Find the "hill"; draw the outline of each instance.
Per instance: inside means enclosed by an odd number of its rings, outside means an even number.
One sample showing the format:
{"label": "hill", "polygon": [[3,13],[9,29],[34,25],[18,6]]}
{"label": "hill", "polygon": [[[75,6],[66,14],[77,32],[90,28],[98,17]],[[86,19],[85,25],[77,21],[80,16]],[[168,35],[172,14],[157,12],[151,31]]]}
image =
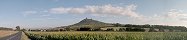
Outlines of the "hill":
{"label": "hill", "polygon": [[83,27],[96,28],[109,26],[113,26],[113,25],[106,23],[95,20],[86,18],[81,21],[75,24],[68,26],[69,27]]}

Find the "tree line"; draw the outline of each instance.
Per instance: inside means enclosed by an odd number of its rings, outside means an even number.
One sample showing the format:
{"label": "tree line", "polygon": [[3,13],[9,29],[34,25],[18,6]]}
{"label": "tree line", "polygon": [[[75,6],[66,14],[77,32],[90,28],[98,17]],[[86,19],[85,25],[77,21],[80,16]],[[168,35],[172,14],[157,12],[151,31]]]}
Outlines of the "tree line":
{"label": "tree line", "polygon": [[128,24],[124,24],[114,23],[116,24],[111,24],[115,26],[113,27],[128,27],[132,28],[130,27],[141,28],[146,28],[157,29],[164,30],[162,29],[167,29],[171,31],[174,30],[178,30],[185,31],[186,33],[187,29],[185,26],[175,26],[163,25],[152,25],[148,24],[142,25]]}

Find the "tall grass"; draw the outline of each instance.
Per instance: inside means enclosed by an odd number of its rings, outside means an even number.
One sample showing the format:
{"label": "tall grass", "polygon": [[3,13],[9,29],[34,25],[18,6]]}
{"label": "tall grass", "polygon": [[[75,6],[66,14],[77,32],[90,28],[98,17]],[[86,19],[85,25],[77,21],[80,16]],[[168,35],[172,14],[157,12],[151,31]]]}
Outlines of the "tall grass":
{"label": "tall grass", "polygon": [[33,40],[187,40],[187,33],[185,32],[27,32],[27,35]]}

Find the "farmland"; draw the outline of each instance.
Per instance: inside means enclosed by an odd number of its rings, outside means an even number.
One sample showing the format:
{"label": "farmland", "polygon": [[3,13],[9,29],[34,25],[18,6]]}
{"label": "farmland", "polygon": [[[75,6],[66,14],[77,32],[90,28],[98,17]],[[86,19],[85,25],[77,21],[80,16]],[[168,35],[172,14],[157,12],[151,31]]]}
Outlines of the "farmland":
{"label": "farmland", "polygon": [[71,32],[73,31],[68,31],[66,32],[26,32],[26,33],[31,39],[36,40],[187,40],[187,33],[185,32],[86,32],[88,31],[84,32],[79,32],[75,31]]}
{"label": "farmland", "polygon": [[14,31],[8,31],[0,30],[0,38],[3,37],[16,33],[18,32]]}

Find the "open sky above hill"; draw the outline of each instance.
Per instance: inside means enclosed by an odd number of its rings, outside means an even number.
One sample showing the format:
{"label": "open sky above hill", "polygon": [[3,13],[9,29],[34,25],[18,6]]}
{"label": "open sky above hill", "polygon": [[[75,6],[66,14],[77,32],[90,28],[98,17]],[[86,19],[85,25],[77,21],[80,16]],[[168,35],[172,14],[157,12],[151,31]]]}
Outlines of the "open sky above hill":
{"label": "open sky above hill", "polygon": [[146,0],[0,0],[0,26],[13,28],[18,25],[24,28],[46,28],[53,27],[70,25],[78,22],[87,17],[88,18],[90,18],[104,22],[111,23],[133,24],[153,24],[170,25],[174,25],[187,26],[187,0]]}

